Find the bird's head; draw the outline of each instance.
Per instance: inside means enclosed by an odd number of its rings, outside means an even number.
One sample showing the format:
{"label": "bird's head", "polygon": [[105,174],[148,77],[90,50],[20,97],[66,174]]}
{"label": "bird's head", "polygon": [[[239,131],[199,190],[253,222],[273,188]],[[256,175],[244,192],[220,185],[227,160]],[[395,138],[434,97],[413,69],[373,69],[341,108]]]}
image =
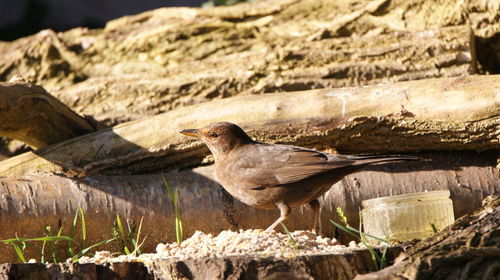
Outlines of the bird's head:
{"label": "bird's head", "polygon": [[227,154],[236,147],[249,143],[254,142],[240,127],[232,123],[226,122],[216,122],[218,123],[213,123],[205,127],[198,129],[185,129],[180,131],[180,133],[193,137],[198,138],[206,144],[214,156],[215,160],[222,157]]}

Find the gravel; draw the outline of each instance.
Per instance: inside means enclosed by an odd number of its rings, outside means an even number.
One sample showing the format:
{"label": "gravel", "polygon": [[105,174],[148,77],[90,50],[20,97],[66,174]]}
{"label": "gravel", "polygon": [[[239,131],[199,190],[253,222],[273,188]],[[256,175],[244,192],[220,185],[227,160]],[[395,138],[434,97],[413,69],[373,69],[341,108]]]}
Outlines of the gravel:
{"label": "gravel", "polygon": [[292,240],[287,234],[274,231],[268,232],[259,229],[257,230],[239,230],[238,232],[227,230],[222,232],[216,236],[197,231],[189,238],[185,240],[180,244],[176,243],[161,243],[157,245],[155,254],[143,254],[137,257],[132,255],[127,255],[113,256],[109,251],[102,251],[98,252],[92,257],[83,257],[79,259],[79,263],[95,263],[100,264],[114,262],[141,262],[148,263],[157,259],[173,258],[181,260],[197,258],[206,258],[235,256],[258,257],[292,258],[298,256],[316,254],[337,254],[349,252],[355,249],[365,248],[362,245],[351,242],[348,247],[341,245],[334,239],[318,236],[314,233],[309,231],[299,231],[291,232]]}

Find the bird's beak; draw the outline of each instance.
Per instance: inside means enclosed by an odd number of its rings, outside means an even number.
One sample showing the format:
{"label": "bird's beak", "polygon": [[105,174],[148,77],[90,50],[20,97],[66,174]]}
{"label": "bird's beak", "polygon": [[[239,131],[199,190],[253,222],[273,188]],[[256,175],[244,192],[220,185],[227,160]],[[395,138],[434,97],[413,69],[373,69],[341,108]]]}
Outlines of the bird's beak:
{"label": "bird's beak", "polygon": [[199,133],[197,129],[184,129],[179,132],[188,136],[199,138],[200,137]]}

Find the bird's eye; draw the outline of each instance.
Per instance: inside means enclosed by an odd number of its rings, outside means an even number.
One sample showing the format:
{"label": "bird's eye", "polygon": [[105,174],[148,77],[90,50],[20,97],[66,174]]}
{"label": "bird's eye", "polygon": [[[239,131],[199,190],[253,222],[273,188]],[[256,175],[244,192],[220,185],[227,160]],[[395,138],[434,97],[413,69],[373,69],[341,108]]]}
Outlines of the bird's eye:
{"label": "bird's eye", "polygon": [[212,138],[217,138],[218,136],[219,135],[215,132],[213,131],[209,133],[209,136]]}

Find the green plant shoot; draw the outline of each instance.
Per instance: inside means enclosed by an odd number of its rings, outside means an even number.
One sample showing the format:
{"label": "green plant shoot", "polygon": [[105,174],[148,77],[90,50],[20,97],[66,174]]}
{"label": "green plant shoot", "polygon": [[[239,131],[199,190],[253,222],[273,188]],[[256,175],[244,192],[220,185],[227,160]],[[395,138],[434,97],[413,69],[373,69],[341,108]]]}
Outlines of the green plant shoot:
{"label": "green plant shoot", "polygon": [[176,239],[178,244],[182,243],[183,239],[183,230],[181,217],[179,203],[179,198],[178,189],[172,190],[172,189],[169,185],[165,177],[162,175],[163,182],[165,187],[167,191],[167,195],[168,195],[172,202],[175,214],[175,223]]}
{"label": "green plant shoot", "polygon": [[294,246],[294,248],[298,250],[299,249],[298,245],[296,241],[291,234],[287,227],[282,223],[280,223],[283,229],[290,239],[290,243]]}

